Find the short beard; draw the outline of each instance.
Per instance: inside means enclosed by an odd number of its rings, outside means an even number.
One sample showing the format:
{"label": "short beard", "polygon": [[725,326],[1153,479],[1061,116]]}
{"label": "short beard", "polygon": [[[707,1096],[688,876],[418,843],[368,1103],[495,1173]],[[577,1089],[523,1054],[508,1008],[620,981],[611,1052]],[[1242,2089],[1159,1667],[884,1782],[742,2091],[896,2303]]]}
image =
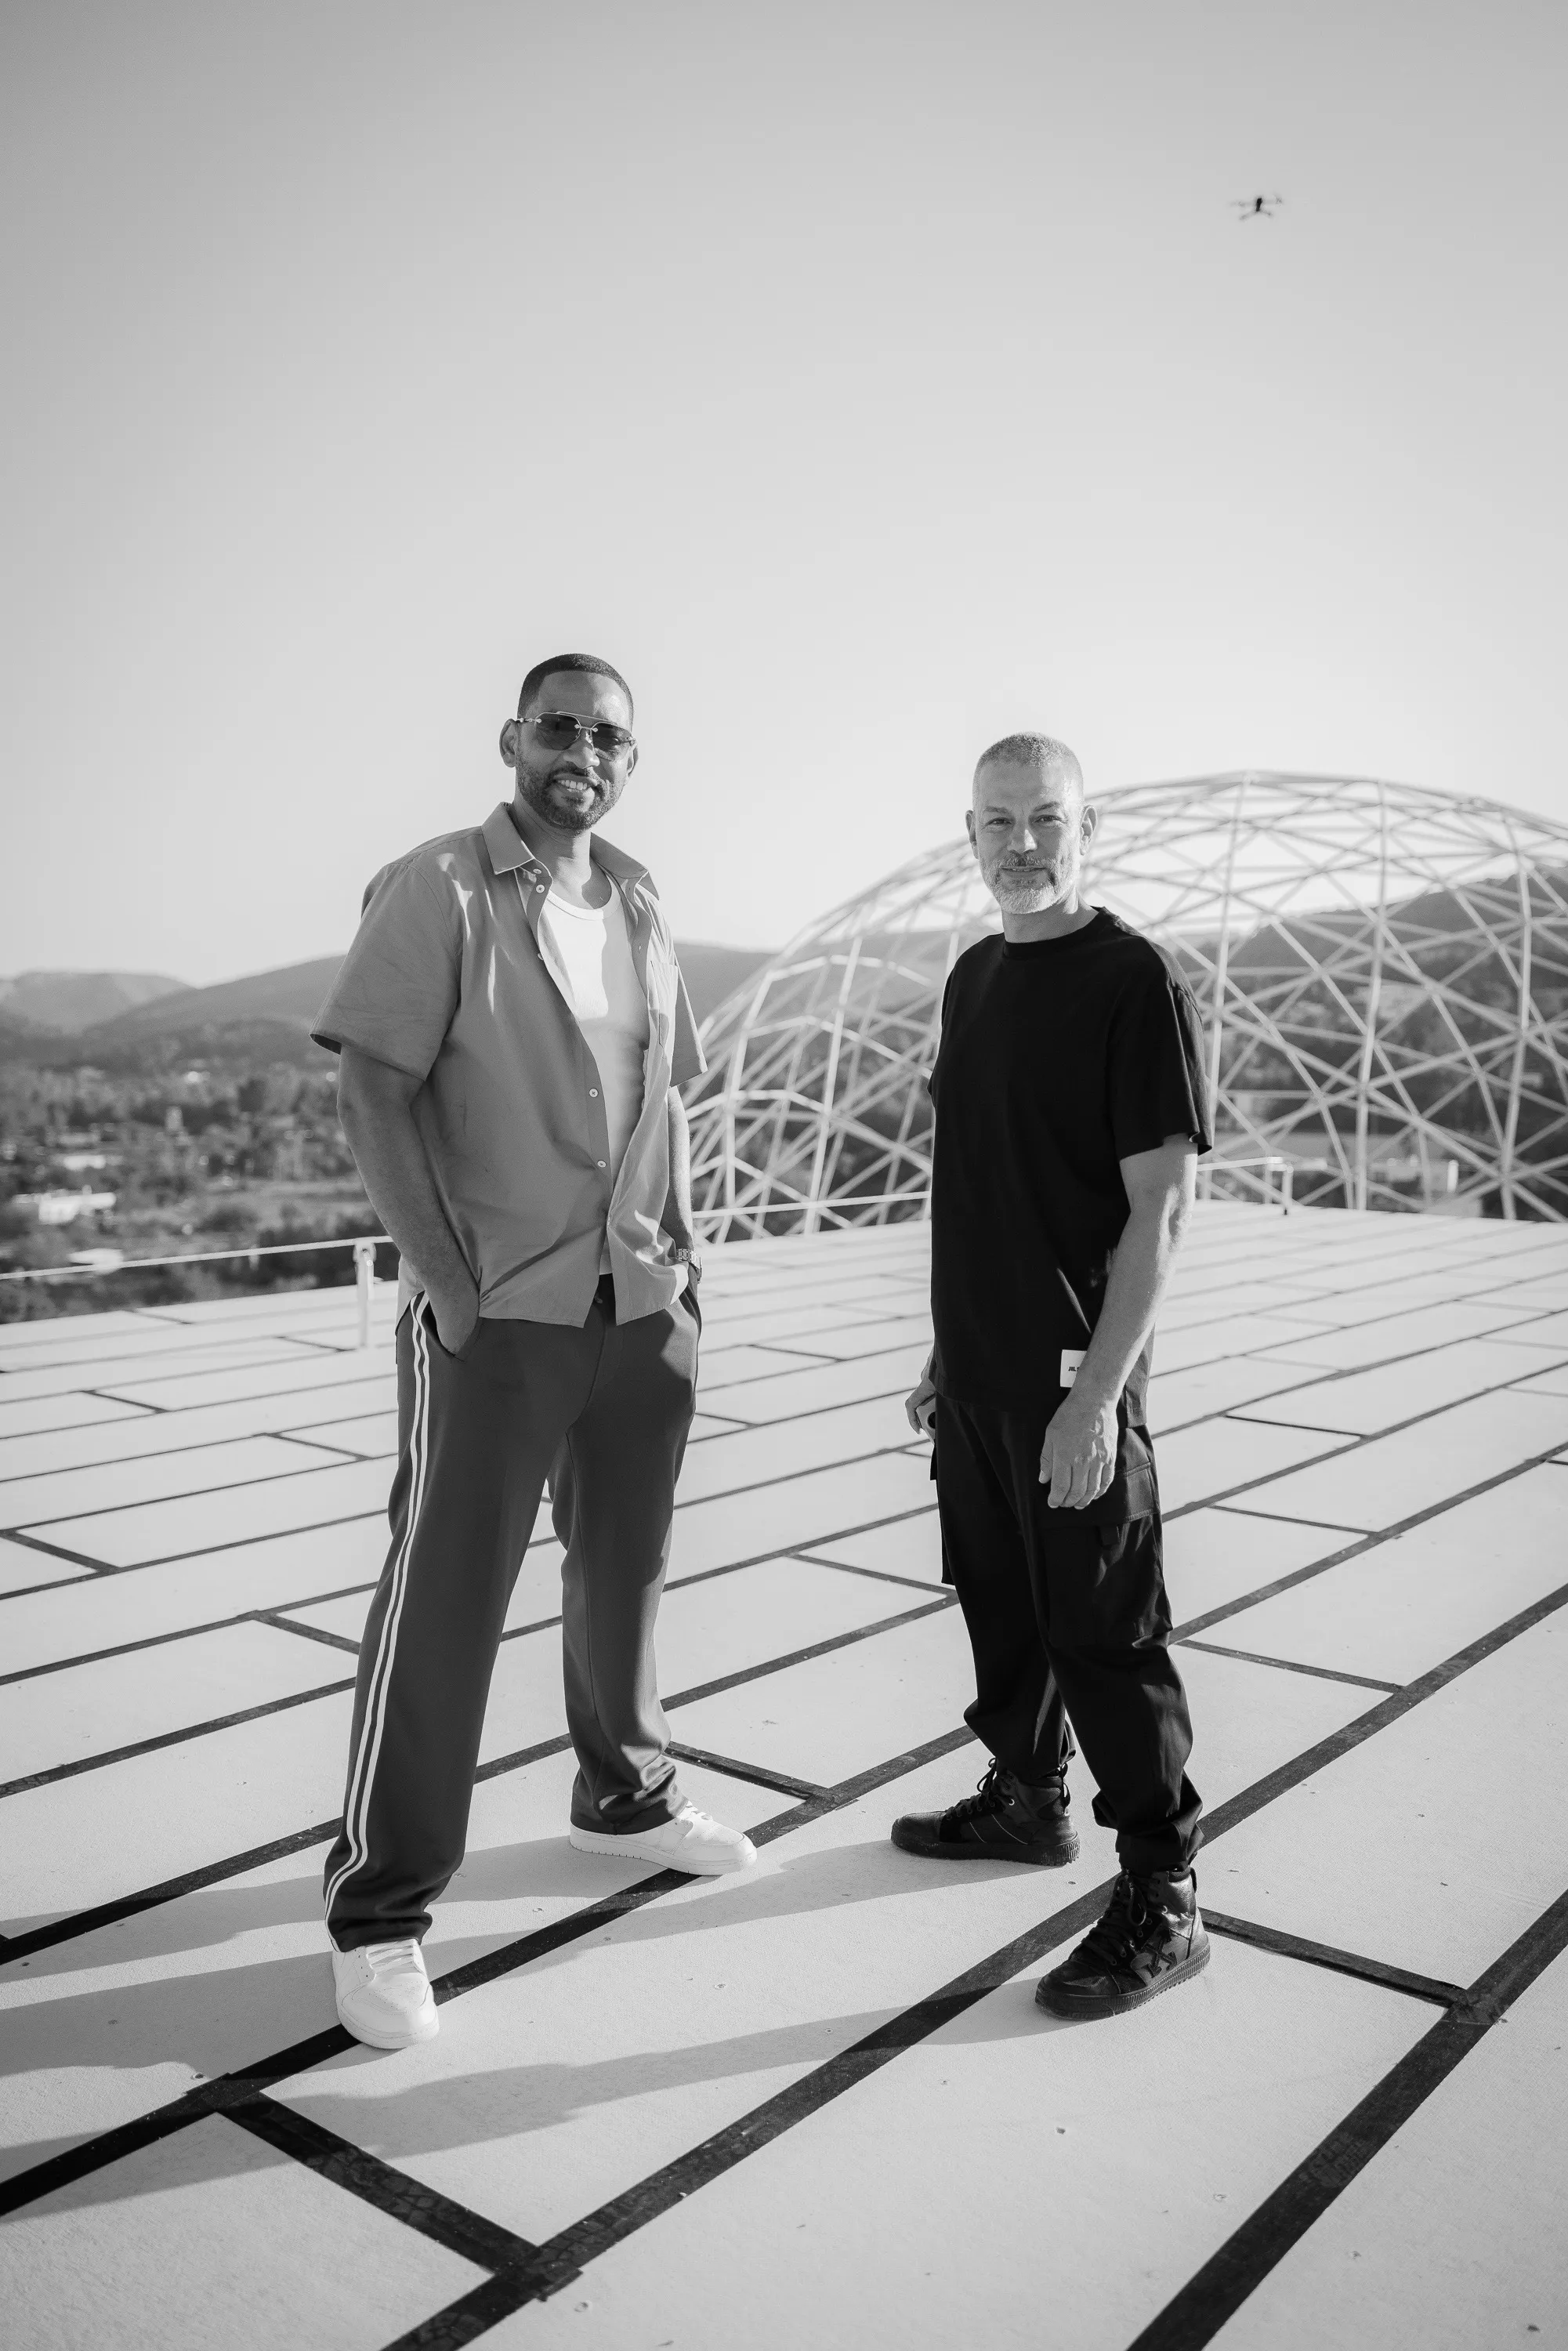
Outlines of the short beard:
{"label": "short beard", "polygon": [[1001,911],[1021,914],[1040,913],[1066,895],[1074,877],[1063,861],[1027,872],[998,866],[984,877]]}
{"label": "short beard", "polygon": [[548,776],[540,780],[519,776],[517,787],[526,804],[540,820],[559,831],[577,834],[591,831],[612,803],[612,797],[601,783],[594,787],[596,797],[589,806],[580,808],[552,799],[549,789],[555,777]]}

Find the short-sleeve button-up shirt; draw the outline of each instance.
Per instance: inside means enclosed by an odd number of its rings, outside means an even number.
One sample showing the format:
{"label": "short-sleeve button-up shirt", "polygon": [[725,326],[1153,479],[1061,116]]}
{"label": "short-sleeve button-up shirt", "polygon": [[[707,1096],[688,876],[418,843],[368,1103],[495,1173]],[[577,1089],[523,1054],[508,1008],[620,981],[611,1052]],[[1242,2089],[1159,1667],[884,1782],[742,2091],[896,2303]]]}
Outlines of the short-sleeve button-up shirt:
{"label": "short-sleeve button-up shirt", "polygon": [[[440,837],[384,867],[368,885],[360,927],[311,1033],[330,1050],[349,1044],[422,1081],[412,1105],[444,1209],[479,1288],[482,1316],[574,1325],[585,1321],[608,1246],[619,1320],[636,1320],[671,1305],[686,1280],[661,1223],[670,1186],[667,1093],[706,1068],[667,925],[647,870],[596,836],[591,856],[620,893],[650,1020],[642,1111],[612,1186],[605,1109],[596,1067],[539,932],[550,876],[522,840],[503,801],[481,827]],[[417,1270],[404,1263],[405,1282],[423,1288]]]}

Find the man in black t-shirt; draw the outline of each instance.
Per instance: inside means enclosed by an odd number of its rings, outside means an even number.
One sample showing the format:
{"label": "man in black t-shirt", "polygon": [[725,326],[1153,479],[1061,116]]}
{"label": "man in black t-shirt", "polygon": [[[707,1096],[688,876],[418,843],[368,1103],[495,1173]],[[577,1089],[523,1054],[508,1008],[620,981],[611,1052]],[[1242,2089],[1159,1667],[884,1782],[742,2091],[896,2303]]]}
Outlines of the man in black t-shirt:
{"label": "man in black t-shirt", "polygon": [[1170,1651],[1155,1467],[1144,1413],[1154,1322],[1192,1201],[1197,1156],[1209,1147],[1199,1018],[1185,981],[1150,941],[1080,895],[1082,858],[1097,825],[1075,757],[1051,737],[1021,734],[993,745],[977,765],[967,831],[1004,926],[960,956],[947,982],[932,1091],[936,1110],[932,1205],[934,1352],[907,1408],[914,1426],[933,1435],[944,1555],[971,1635],[978,1693],[966,1718],[994,1758],[976,1793],[943,1812],[898,1819],[894,1843],[934,1858],[1065,1864],[1078,1853],[1065,1780],[1074,1732],[1098,1783],[1095,1818],[1116,1830],[1121,1872],[1107,1911],[1082,1945],[1037,1987],[1040,2004],[1061,2016],[1103,2016],[1145,2001],[1207,1963],[1191,1863],[1199,1843],[1199,1800],[1184,1770],[1193,1743],[1186,1697]]}

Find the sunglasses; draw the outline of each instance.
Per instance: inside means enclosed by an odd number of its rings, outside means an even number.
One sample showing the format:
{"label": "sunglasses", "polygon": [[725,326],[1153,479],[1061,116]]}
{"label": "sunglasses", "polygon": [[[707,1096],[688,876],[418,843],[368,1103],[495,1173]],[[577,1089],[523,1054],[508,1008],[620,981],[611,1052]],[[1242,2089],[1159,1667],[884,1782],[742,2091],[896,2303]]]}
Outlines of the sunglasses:
{"label": "sunglasses", "polygon": [[608,722],[590,722],[561,712],[544,713],[522,722],[533,726],[544,746],[553,751],[563,751],[574,746],[580,736],[585,737],[593,749],[606,758],[623,758],[635,748],[635,739],[631,731]]}

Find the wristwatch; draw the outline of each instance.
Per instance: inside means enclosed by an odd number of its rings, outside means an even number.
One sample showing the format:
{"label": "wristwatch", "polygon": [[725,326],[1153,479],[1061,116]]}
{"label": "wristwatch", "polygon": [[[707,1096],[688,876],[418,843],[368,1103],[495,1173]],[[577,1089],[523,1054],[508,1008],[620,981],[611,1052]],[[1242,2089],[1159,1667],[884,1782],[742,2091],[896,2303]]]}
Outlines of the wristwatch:
{"label": "wristwatch", "polygon": [[702,1261],[694,1246],[677,1246],[671,1249],[670,1259],[671,1263],[686,1266],[689,1280],[700,1281],[702,1274]]}

